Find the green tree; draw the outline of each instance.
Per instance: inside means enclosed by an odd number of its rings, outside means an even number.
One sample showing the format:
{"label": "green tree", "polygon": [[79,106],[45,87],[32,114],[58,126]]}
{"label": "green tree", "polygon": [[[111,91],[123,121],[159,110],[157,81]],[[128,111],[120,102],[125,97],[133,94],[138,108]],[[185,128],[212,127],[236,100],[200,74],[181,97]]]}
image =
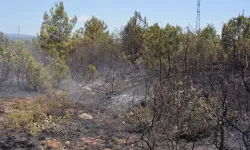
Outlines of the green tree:
{"label": "green tree", "polygon": [[10,49],[10,45],[11,46],[7,37],[5,37],[3,33],[0,32],[0,92],[2,89],[2,85],[8,85],[7,81],[10,79],[11,70],[13,66],[13,53]]}
{"label": "green tree", "polygon": [[163,39],[163,30],[157,23],[152,26],[149,26],[146,32],[146,36],[145,49],[143,52],[143,59],[145,62],[148,70],[149,68],[152,72],[152,69],[156,69],[157,67],[155,66],[159,66],[159,58],[162,57],[163,47],[164,42]]}
{"label": "green tree", "polygon": [[39,41],[41,46],[41,48],[50,58],[49,60],[50,64],[46,67],[50,69],[50,73],[53,77],[53,81],[58,81],[54,84],[58,85],[62,80],[68,77],[69,73],[69,69],[67,65],[65,64],[68,62],[74,46],[77,45],[73,42],[75,39],[73,35],[72,37],[72,31],[77,21],[77,17],[73,17],[71,20],[68,16],[65,10],[64,5],[62,1],[59,1],[61,2],[55,4],[55,7],[50,8],[50,13],[45,12],[43,19],[44,20],[42,24],[39,37]]}
{"label": "green tree", "polygon": [[201,45],[203,45],[201,49],[205,52],[209,52],[211,56],[212,55],[216,56],[216,55],[220,49],[220,39],[218,34],[217,36],[217,32],[214,26],[213,25],[209,25],[207,26],[203,29],[201,31],[199,35],[200,39],[200,40],[203,44]]}
{"label": "green tree", "polygon": [[166,61],[168,65],[168,72],[170,72],[173,65],[174,65],[173,62],[176,63],[176,61],[179,61],[177,57],[176,56],[178,52],[180,49],[181,44],[183,40],[182,37],[182,28],[179,26],[173,26],[169,24],[167,24],[164,29],[163,37],[164,41],[164,48],[163,57]]}
{"label": "green tree", "polygon": [[84,41],[85,41],[87,45],[92,44],[96,44],[96,43],[100,44],[104,44],[110,41],[111,39],[111,37],[109,33],[107,24],[103,21],[93,16],[93,17],[85,22],[84,27]]}
{"label": "green tree", "polygon": [[131,61],[132,64],[135,64],[137,59],[141,57],[144,48],[145,34],[146,30],[148,25],[147,26],[146,18],[142,18],[141,14],[140,13],[136,11],[133,17],[131,17],[127,24],[124,28],[121,34],[122,40],[122,46],[124,51],[127,56],[129,61]]}
{"label": "green tree", "polygon": [[15,75],[15,77],[17,81],[19,87],[22,82],[25,88],[26,88],[43,91],[51,88],[52,84],[52,78],[49,72],[46,68],[43,68],[43,66],[41,62],[37,62],[34,58],[31,53],[31,51],[23,49],[23,46],[20,43],[16,44],[12,51],[13,55],[14,56],[12,60],[13,66],[12,70]]}
{"label": "green tree", "polygon": [[5,47],[7,47],[9,45],[9,41],[7,37],[6,38],[2,32],[0,32],[0,46]]}
{"label": "green tree", "polygon": [[53,6],[51,9],[49,15],[46,11],[43,18],[43,20],[44,20],[42,24],[39,37],[40,41],[41,47],[47,54],[53,58],[58,58],[58,57],[66,61],[69,57],[70,52],[71,50],[70,45],[72,30],[75,25],[77,21],[77,17],[73,17],[71,20],[68,16],[66,12],[62,1],[60,2],[55,4],[55,9]]}
{"label": "green tree", "polygon": [[240,57],[244,59],[244,58],[248,51],[249,53],[250,45],[250,17],[246,17],[242,15],[239,16],[235,18],[233,18],[223,25],[222,34],[222,44],[224,51],[228,56],[233,58],[234,61],[238,61],[240,58]]}

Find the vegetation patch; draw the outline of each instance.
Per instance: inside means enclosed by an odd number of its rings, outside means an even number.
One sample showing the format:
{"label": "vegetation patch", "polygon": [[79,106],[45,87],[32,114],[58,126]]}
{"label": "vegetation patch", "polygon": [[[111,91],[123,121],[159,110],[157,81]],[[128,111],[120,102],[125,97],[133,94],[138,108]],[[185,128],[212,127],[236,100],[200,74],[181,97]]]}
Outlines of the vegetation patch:
{"label": "vegetation patch", "polygon": [[73,103],[71,100],[67,99],[67,94],[63,93],[61,94],[51,95],[47,94],[46,96],[39,96],[33,101],[26,101],[17,99],[14,104],[15,111],[5,115],[4,126],[7,129],[11,129],[15,130],[19,129],[27,131],[31,133],[36,134],[43,130],[47,128],[52,128],[59,125],[63,123],[67,123],[70,120],[73,113],[68,110],[73,107]]}

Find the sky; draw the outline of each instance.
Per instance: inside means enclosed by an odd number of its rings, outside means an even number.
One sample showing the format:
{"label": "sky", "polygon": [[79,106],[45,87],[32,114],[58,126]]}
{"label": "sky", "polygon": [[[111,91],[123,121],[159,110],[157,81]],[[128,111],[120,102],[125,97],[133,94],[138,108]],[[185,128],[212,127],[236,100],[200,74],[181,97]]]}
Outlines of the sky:
{"label": "sky", "polygon": [[[64,5],[69,17],[73,17],[75,14],[78,18],[78,22],[75,28],[83,27],[85,21],[92,16],[95,16],[100,19],[105,21],[111,31],[118,31],[126,24],[130,17],[132,17],[135,11],[140,12],[142,16],[146,16],[149,25],[157,23],[163,27],[168,23],[172,25],[178,25],[184,28],[189,26],[195,29],[196,24],[197,0],[104,0],[64,0]],[[36,35],[39,32],[43,18],[44,12],[50,10],[58,0],[1,0],[0,5],[0,31],[7,33],[18,33],[18,25],[20,28],[20,34]],[[219,33],[221,32],[222,25],[233,17],[236,17],[244,12],[245,16],[250,16],[250,0],[201,0],[201,27],[204,27],[208,24],[213,24]]]}

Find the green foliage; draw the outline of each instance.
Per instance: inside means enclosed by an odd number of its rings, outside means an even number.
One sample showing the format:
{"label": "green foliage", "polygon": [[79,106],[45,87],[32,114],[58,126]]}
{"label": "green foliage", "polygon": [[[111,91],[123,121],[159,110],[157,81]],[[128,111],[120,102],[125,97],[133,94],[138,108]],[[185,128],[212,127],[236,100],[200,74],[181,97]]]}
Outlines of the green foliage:
{"label": "green foliage", "polygon": [[135,64],[137,59],[141,57],[144,47],[145,33],[147,26],[146,18],[142,18],[141,14],[139,12],[135,12],[133,17],[131,17],[127,24],[124,28],[121,34],[122,42],[123,40],[122,46],[124,51],[127,56],[128,60],[133,64]]}
{"label": "green foliage", "polygon": [[86,45],[100,44],[104,44],[108,43],[111,39],[111,37],[108,30],[107,31],[108,27],[105,22],[93,16],[93,17],[85,22],[84,27],[84,31],[83,33],[84,37],[84,41]]}
{"label": "green foliage", "polygon": [[39,42],[39,37],[32,39],[31,44],[32,49],[30,50],[36,51],[40,51],[41,50],[41,46]]}
{"label": "green foliage", "polygon": [[164,44],[165,54],[170,54],[176,52],[180,49],[180,46],[183,40],[182,37],[183,32],[181,27],[179,26],[172,26],[168,24],[167,24],[165,28],[164,29],[163,37],[164,41],[163,39]]}
{"label": "green foliage", "polygon": [[47,54],[53,58],[60,58],[64,60],[64,61],[68,60],[71,49],[70,45],[71,37],[71,33],[77,20],[78,19],[75,17],[71,19],[70,20],[64,8],[64,6],[62,0],[61,2],[55,4],[55,8],[52,7],[49,15],[46,11],[43,18],[44,20],[42,24],[42,25],[39,37],[41,47]]}
{"label": "green foliage", "polygon": [[[198,138],[204,137],[211,134],[212,128],[215,124],[211,117],[212,111],[210,104],[207,103],[205,99],[197,99],[199,100],[189,102],[187,108],[184,108],[187,110],[181,110],[181,116],[179,122],[180,127],[178,133],[177,131],[176,135],[178,138],[183,138],[187,140],[198,140]],[[183,109],[183,106],[179,106],[182,107]]]}
{"label": "green foliage", "polygon": [[89,80],[93,80],[94,78],[94,76],[96,72],[97,71],[96,66],[95,66],[91,64],[90,65],[89,63],[88,68],[86,75],[87,76]]}
{"label": "green foliage", "polygon": [[0,89],[1,89],[3,84],[7,83],[7,82],[10,77],[11,70],[14,64],[13,62],[13,58],[14,54],[13,53],[10,49],[10,44],[7,38],[1,33],[0,34],[0,65],[1,63],[0,70],[1,70],[0,77],[1,78],[0,81]]}
{"label": "green foliage", "polygon": [[27,50],[23,50],[22,46],[21,45],[17,45],[17,50],[14,52],[15,56],[13,60],[14,64],[14,71],[18,81],[18,86],[22,80],[25,87],[32,89],[43,91],[47,89],[50,89],[52,85],[52,78],[49,73],[48,70],[45,69],[40,62],[36,62],[29,51]]}
{"label": "green foliage", "polygon": [[0,32],[0,45],[1,47],[5,47],[5,48],[9,45],[9,41],[7,37],[6,38],[2,32]]}
{"label": "green foliage", "polygon": [[150,26],[146,29],[145,38],[144,50],[143,50],[141,55],[148,69],[152,71],[153,70],[160,69],[155,66],[160,66],[164,68],[170,68],[171,66],[170,62],[174,59],[174,55],[179,51],[180,51],[183,40],[183,35],[181,27],[177,26],[172,26],[168,24],[167,24],[165,28],[161,28],[157,23],[151,26]]}
{"label": "green foliage", "polygon": [[[12,78],[18,79],[17,80],[18,86],[23,85],[27,88],[43,91],[47,89],[51,88],[51,84],[52,82],[51,77],[47,70],[43,67],[41,63],[36,61],[28,50],[24,50],[22,45],[20,44],[22,43],[13,44],[9,44],[7,38],[4,38],[1,34],[2,44],[0,47],[0,61],[2,64],[2,75],[1,73],[2,78],[0,82],[0,84],[3,84],[3,82],[7,82]],[[10,73],[13,73],[14,76],[10,76]]]}
{"label": "green foliage", "polygon": [[46,67],[49,71],[49,72],[51,75],[53,80],[53,84],[54,86],[58,86],[62,81],[69,78],[69,68],[66,64],[62,59],[53,59],[53,57],[50,61],[50,64]]}
{"label": "green foliage", "polygon": [[53,6],[51,9],[49,14],[45,12],[41,29],[39,37],[39,41],[41,46],[41,49],[45,51],[48,56],[50,56],[50,64],[46,67],[49,71],[52,77],[53,83],[53,84],[57,86],[60,82],[68,77],[69,77],[69,69],[67,65],[66,64],[68,61],[73,49],[77,44],[77,39],[79,39],[76,35],[72,37],[72,31],[78,19],[75,17],[71,19],[70,20],[64,8],[63,2],[62,1],[60,2],[55,4],[55,9]]}
{"label": "green foliage", "polygon": [[96,67],[94,65],[90,64],[88,66],[88,72],[87,70],[88,74],[94,74],[96,71]]}
{"label": "green foliage", "polygon": [[209,25],[200,31],[200,32],[198,36],[199,39],[197,44],[199,49],[198,50],[203,52],[203,54],[208,54],[205,56],[203,55],[203,59],[207,56],[212,57],[212,58],[217,56],[217,55],[221,49],[220,48],[220,39],[218,34],[217,36],[217,32],[214,26],[213,25]]}
{"label": "green foliage", "polygon": [[[233,18],[228,21],[229,22],[223,25],[222,34],[222,45],[224,50],[226,54],[231,55],[236,52],[238,53],[245,54],[247,51],[247,49],[250,49],[250,17],[246,17],[241,15],[236,18]],[[238,55],[241,56],[243,55]]]}
{"label": "green foliage", "polygon": [[68,122],[71,117],[71,115],[68,110],[68,109],[72,108],[73,104],[71,100],[67,99],[67,94],[63,93],[62,94],[52,95],[43,96],[43,97],[39,96],[32,102],[18,99],[16,102],[16,109],[15,111],[11,113],[6,115],[4,124],[5,128],[17,130],[18,129],[25,130],[31,133],[36,134],[40,132],[40,131],[48,128],[52,128],[59,124]]}
{"label": "green foliage", "polygon": [[132,111],[125,113],[121,116],[122,118],[126,120],[127,123],[134,125],[139,124],[140,126],[140,123],[150,121],[152,114],[153,113],[151,109],[146,107],[147,108],[139,107],[141,106],[137,107],[136,107],[132,109]]}

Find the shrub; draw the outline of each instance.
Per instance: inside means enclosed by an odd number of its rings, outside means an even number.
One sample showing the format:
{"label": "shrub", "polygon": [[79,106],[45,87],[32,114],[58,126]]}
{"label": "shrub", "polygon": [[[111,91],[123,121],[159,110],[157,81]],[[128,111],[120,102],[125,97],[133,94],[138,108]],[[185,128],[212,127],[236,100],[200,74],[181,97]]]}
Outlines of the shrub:
{"label": "shrub", "polygon": [[88,74],[94,74],[96,71],[96,67],[94,65],[90,64],[88,66]]}
{"label": "shrub", "polygon": [[179,130],[176,135],[176,138],[184,139],[188,141],[194,141],[198,140],[203,137],[205,137],[211,134],[212,129],[213,125],[214,125],[211,117],[212,111],[211,105],[207,103],[205,99],[200,98],[200,99],[192,101],[189,101],[187,107],[183,110],[181,112],[181,118],[179,121],[180,126]]}
{"label": "shrub", "polygon": [[0,70],[1,70],[0,77],[0,90],[2,90],[5,85],[5,88],[11,84],[7,81],[12,77],[10,77],[12,66],[13,68],[13,54],[11,50],[10,52],[10,44],[7,38],[0,32],[0,65],[1,63]]}
{"label": "shrub", "polygon": [[57,86],[64,80],[69,78],[69,68],[63,60],[58,58],[57,59],[53,58],[50,59],[50,63],[47,67],[49,71],[52,76],[53,81],[53,85],[56,87]]}
{"label": "shrub", "polygon": [[10,129],[16,130],[19,129],[27,131],[34,134],[38,133],[42,130],[49,128],[52,128],[60,124],[68,122],[72,115],[73,114],[70,114],[68,110],[72,108],[73,104],[71,100],[67,99],[67,94],[63,93],[62,94],[58,94],[54,95],[48,94],[45,96],[39,96],[32,102],[30,102],[22,100],[17,100],[16,103],[16,109],[17,110],[12,113],[6,115],[4,124],[5,128]]}
{"label": "shrub", "polygon": [[94,75],[96,72],[97,71],[95,66],[91,64],[89,64],[88,67],[87,74],[85,75],[87,75],[89,80],[93,80],[94,79]]}
{"label": "shrub", "polygon": [[17,50],[15,52],[14,67],[15,69],[14,70],[16,77],[18,81],[18,86],[19,84],[19,82],[22,81],[25,87],[31,89],[43,91],[47,89],[50,89],[52,85],[52,78],[49,73],[47,69],[43,67],[43,66],[40,62],[36,62],[34,58],[32,56],[30,52],[31,51],[26,51],[21,48],[23,47],[18,46]]}

